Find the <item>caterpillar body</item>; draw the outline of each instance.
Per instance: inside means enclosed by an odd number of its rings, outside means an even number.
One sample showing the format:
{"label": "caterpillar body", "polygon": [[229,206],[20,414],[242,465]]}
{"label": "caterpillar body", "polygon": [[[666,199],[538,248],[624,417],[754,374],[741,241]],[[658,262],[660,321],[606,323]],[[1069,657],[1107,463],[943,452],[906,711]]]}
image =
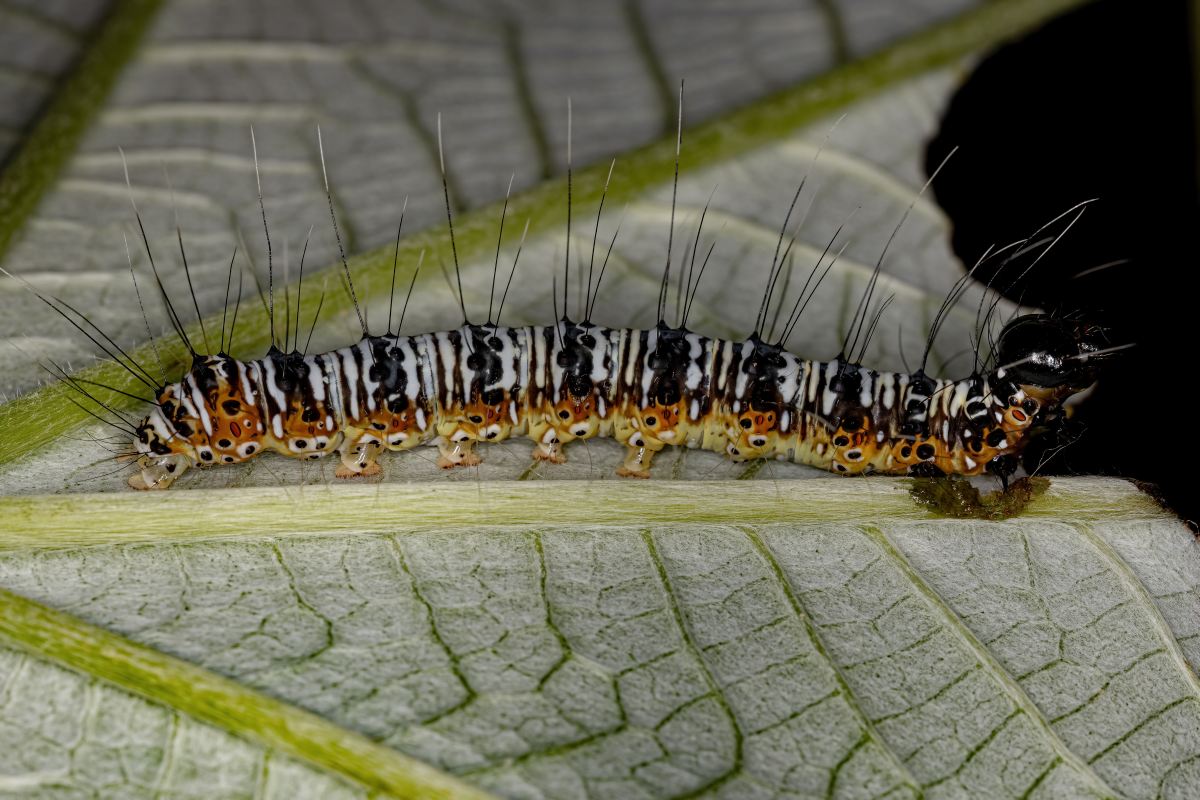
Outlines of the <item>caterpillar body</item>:
{"label": "caterpillar body", "polygon": [[[478,445],[524,436],[531,440],[533,460],[562,463],[570,442],[607,436],[627,448],[618,475],[648,478],[655,454],[668,447],[702,448],[738,461],[781,458],[847,475],[870,473],[923,476],[996,474],[1006,482],[1034,433],[1062,426],[1066,401],[1094,383],[1099,362],[1119,348],[1106,347],[1106,330],[1074,319],[1032,313],[1010,319],[997,338],[987,370],[979,365],[979,347],[998,299],[983,317],[974,370],[962,380],[932,379],[920,368],[912,373],[874,371],[859,363],[887,300],[866,325],[883,253],[851,323],[855,342],[830,361],[804,360],[782,344],[824,277],[818,259],[778,341],[763,335],[765,316],[789,250],[780,251],[803,180],[785,217],[754,334],[741,341],[707,337],[686,328],[687,312],[703,271],[680,282],[682,318],[675,327],[664,321],[671,256],[671,235],[659,297],[658,324],[648,329],[606,327],[590,320],[599,283],[588,276],[584,321],[574,323],[565,314],[549,325],[515,327],[467,322],[460,283],[458,297],[465,322],[458,328],[416,335],[370,335],[360,310],[361,341],[317,355],[275,346],[258,360],[238,360],[224,353],[224,319],[219,353],[202,355],[192,347],[160,279],[135,203],[134,211],[156,283],[175,331],[192,353],[192,365],[179,381],[161,385],[73,307],[40,297],[154,392],[154,408],[139,424],[117,425],[134,436],[133,449],[124,455],[138,466],[127,482],[135,489],[166,489],[190,467],[242,463],[269,451],[300,459],[338,458],[338,478],[378,474],[381,453],[435,445],[440,468],[480,464]],[[971,272],[956,282],[931,328],[926,357],[943,315],[961,295]],[[451,245],[453,228],[443,160],[443,185]],[[682,123],[682,86],[676,145],[676,188]],[[270,242],[260,180],[259,201],[270,260]],[[325,186],[335,234],[339,231],[326,175]],[[347,289],[359,307],[343,252]],[[64,373],[68,385],[89,398],[87,390]],[[568,148],[568,232],[570,225],[570,157]]]}
{"label": "caterpillar body", "polygon": [[669,445],[720,451],[735,460],[785,458],[843,474],[1011,474],[1032,430],[1059,415],[1063,401],[1095,379],[1087,356],[1100,350],[1092,328],[1039,314],[1017,317],[1000,333],[999,368],[958,381],[934,380],[922,374],[880,373],[844,360],[807,361],[755,335],[743,342],[715,339],[663,324],[649,330],[608,328],[588,322],[513,328],[478,325],[415,336],[374,336],[324,354],[284,353],[274,347],[262,360],[240,361],[222,354],[199,357],[180,382],[164,386],[150,415],[137,427],[138,472],[128,481],[136,489],[166,488],[190,466],[242,462],[269,451],[307,460],[337,454],[339,478],[378,473],[380,452],[434,445],[442,468],[479,464],[476,445],[526,435],[535,459],[561,463],[568,442],[609,436],[628,448],[619,475],[648,478],[653,455]]}

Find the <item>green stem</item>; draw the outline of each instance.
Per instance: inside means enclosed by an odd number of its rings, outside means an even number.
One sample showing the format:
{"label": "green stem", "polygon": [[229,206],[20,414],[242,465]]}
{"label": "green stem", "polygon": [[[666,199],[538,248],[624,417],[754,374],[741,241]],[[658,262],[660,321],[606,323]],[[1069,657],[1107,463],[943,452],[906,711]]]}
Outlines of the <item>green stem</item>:
{"label": "green stem", "polygon": [[[686,131],[685,171],[696,170],[767,144],[891,84],[956,61],[969,54],[999,44],[1086,0],[1008,0],[988,3],[855,63],[849,64]],[[33,392],[0,407],[0,465],[37,450],[91,418],[54,387]],[[621,156],[609,196],[610,207],[616,207],[670,178],[675,154],[675,141],[669,136]],[[530,219],[530,235],[561,229],[565,221],[565,183],[555,179],[511,199],[508,210],[509,219]],[[498,235],[499,204],[462,214],[455,222],[458,256],[461,261],[492,251]],[[394,249],[389,245],[350,259],[355,283],[362,296],[369,297],[390,290]],[[423,249],[427,251],[426,263],[451,263],[450,242],[445,230],[437,227],[411,236],[401,241],[399,259],[412,264]],[[608,170],[607,162],[577,171],[572,189],[577,207],[598,202]],[[246,303],[239,324],[241,349],[263,349],[268,343],[266,312]],[[130,393],[139,389],[123,369],[109,362],[80,372],[80,376]],[[325,298],[324,313],[332,315],[349,311],[349,298],[333,292]],[[301,301],[306,308],[314,308],[322,291],[321,281],[306,280]],[[186,364],[186,353],[178,345],[162,352],[169,364]],[[100,391],[100,399],[119,407],[129,407],[128,398]],[[155,358],[147,345],[132,354],[140,361],[151,363]],[[436,270],[425,270],[425,280],[437,279]]]}
{"label": "green stem", "polygon": [[[506,525],[539,528],[546,526],[591,527],[603,525],[648,526],[678,522],[739,525],[785,521],[797,523],[876,522],[880,519],[930,520],[938,516],[912,501],[907,480],[836,477],[795,481],[565,481],[549,484],[514,481],[401,483],[380,485],[342,483],[329,486],[276,487],[24,496],[0,498],[0,551],[219,538],[252,535],[288,535],[318,532],[379,533],[474,526],[481,520],[501,520]],[[1075,520],[1171,518],[1128,481],[1104,478],[1055,479],[1049,490],[1023,510],[1022,518],[1068,518]]]}
{"label": "green stem", "polygon": [[425,764],[293,706],[258,693],[204,669],[156,651],[4,590],[0,590],[0,640],[39,657],[87,674],[250,741],[291,756],[375,791],[406,798],[489,798],[487,794]]}

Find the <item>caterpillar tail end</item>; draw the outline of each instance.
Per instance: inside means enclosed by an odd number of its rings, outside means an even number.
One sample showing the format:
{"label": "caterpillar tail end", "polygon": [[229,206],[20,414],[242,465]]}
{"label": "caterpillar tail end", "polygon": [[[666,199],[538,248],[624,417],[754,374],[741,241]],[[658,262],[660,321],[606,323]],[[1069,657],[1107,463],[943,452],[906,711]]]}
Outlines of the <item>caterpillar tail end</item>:
{"label": "caterpillar tail end", "polygon": [[131,488],[138,490],[164,490],[170,487],[177,478],[186,470],[190,463],[185,456],[175,455],[162,459],[142,459],[138,461],[139,470],[128,478],[127,483]]}

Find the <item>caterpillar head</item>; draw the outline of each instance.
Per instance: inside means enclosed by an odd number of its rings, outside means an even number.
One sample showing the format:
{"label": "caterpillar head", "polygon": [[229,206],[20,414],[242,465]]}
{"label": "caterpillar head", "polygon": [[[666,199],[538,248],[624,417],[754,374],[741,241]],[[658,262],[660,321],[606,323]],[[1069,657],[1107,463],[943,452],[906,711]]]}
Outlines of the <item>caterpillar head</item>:
{"label": "caterpillar head", "polygon": [[1007,324],[1000,334],[998,342],[998,376],[1023,387],[1055,393],[1062,389],[1067,394],[1083,390],[1095,382],[1100,363],[1115,351],[1109,345],[1107,328],[1074,320],[1057,318],[1046,314],[1031,314],[1018,317]]}

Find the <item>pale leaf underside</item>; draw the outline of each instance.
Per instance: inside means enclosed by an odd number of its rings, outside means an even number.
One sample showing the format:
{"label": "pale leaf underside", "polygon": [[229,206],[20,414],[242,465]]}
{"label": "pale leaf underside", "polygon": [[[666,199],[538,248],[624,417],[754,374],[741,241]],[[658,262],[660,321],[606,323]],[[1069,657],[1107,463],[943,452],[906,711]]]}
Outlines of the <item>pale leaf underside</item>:
{"label": "pale leaf underside", "polygon": [[[524,443],[487,448],[483,467],[444,474],[418,452],[387,458],[381,484],[336,484],[328,467],[265,457],[243,468],[195,472],[161,496],[125,493],[92,429],[64,436],[0,467],[0,587],[0,675],[0,796],[355,797],[377,791],[454,796],[453,777],[416,767],[410,756],[493,793],[514,797],[1194,796],[1200,792],[1200,556],[1189,532],[1123,481],[1062,478],[1020,518],[1002,524],[931,519],[898,480],[832,480],[791,464],[733,465],[711,454],[682,452],[661,458],[661,482],[608,481],[619,454],[609,442],[574,448],[565,467],[533,466]],[[120,234],[131,223],[115,146],[127,149],[139,204],[158,252],[173,255],[171,200],[160,163],[167,164],[203,311],[219,308],[228,258],[240,230],[260,272],[264,266],[247,126],[255,123],[278,267],[287,239],[293,267],[304,232],[315,224],[308,265],[327,266],[336,258],[316,163],[314,123],[321,122],[339,216],[353,254],[389,241],[405,194],[410,212],[402,277],[419,246],[443,247],[432,118],[443,111],[450,178],[461,210],[497,200],[515,170],[519,188],[563,172],[566,94],[573,95],[575,164],[599,163],[670,130],[675,77],[688,77],[688,121],[697,122],[873,50],[958,9],[939,3],[760,4],[740,12],[736,33],[718,3],[701,9],[638,3],[577,5],[535,13],[423,3],[403,10],[367,3],[355,13],[169,2],[84,143],[4,259],[4,266],[88,309],[124,343],[146,338],[128,283]],[[844,256],[790,344],[802,356],[832,357],[881,246],[923,182],[922,148],[968,60],[958,60],[732,155],[703,138],[692,165],[685,133],[675,254],[716,186],[703,241],[718,242],[690,327],[718,336],[747,334],[788,198],[807,173],[796,268],[805,272],[839,224],[857,207]],[[883,292],[897,298],[865,360],[895,370],[916,357],[934,309],[963,268],[948,248],[948,223],[930,197],[920,197],[884,265]],[[670,211],[669,158],[655,175],[623,170],[620,157],[612,181],[627,187],[600,223],[602,240],[624,216],[596,316],[613,324],[651,324]],[[87,349],[8,281],[0,294],[0,334],[22,347],[0,353],[3,391],[25,393],[38,382],[29,356],[79,359]],[[546,322],[565,247],[563,227],[535,223],[504,318],[511,323]],[[465,213],[463,277],[469,308],[483,317],[496,223]],[[404,326],[409,332],[454,326],[456,306],[434,265]],[[968,370],[973,293],[939,338],[933,367],[951,375]],[[375,254],[356,263],[375,329],[383,330],[390,259]],[[321,348],[351,340],[355,316],[341,297],[313,340]],[[586,269],[596,194],[575,208],[573,275]],[[525,220],[510,217],[502,268]],[[159,263],[182,290],[178,261],[164,254]],[[243,339],[249,357],[264,340],[261,328]],[[341,295],[334,271],[311,278]]]}

